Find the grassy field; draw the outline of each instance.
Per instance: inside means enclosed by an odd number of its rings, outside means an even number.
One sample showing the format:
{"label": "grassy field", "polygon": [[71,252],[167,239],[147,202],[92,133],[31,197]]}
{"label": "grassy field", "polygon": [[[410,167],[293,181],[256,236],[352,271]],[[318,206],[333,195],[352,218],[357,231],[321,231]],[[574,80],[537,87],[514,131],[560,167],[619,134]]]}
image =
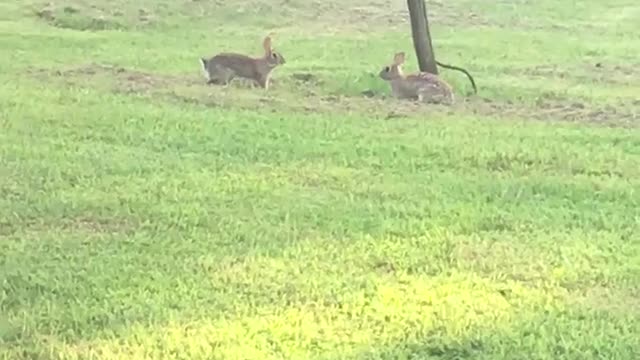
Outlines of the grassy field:
{"label": "grassy field", "polygon": [[[640,357],[640,66],[639,2],[630,0],[538,1],[428,0],[437,58],[470,69],[480,90],[474,97],[464,75],[444,69],[441,75],[454,86],[459,102],[452,107],[419,105],[390,99],[388,86],[375,75],[399,50],[409,53],[407,69],[416,69],[404,1],[206,0],[69,0],[64,2],[0,1],[0,359],[632,359]],[[224,50],[259,54],[261,38],[270,32],[288,63],[275,71],[273,88],[265,92],[238,82],[227,88],[205,86],[198,59]]]}

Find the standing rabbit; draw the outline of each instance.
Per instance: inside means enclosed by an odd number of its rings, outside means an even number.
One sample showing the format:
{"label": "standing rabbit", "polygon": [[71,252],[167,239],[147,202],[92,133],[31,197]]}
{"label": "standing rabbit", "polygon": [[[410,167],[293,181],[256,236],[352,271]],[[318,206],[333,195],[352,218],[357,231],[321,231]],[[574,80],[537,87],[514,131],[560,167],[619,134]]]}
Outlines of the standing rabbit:
{"label": "standing rabbit", "polygon": [[272,70],[277,66],[285,64],[285,58],[279,53],[274,51],[271,46],[271,39],[268,35],[263,41],[264,55],[259,58],[254,58],[246,55],[233,53],[220,53],[209,59],[201,58],[201,62],[208,84],[220,84],[227,85],[236,77],[240,77],[252,80],[264,89],[268,89]]}
{"label": "standing rabbit", "polygon": [[393,63],[383,68],[379,73],[379,77],[390,83],[393,96],[400,99],[411,99],[433,103],[440,103],[453,104],[454,100],[454,96],[451,86],[434,74],[423,72],[407,75],[403,75],[402,66],[405,60],[405,52],[400,52],[395,54]]}

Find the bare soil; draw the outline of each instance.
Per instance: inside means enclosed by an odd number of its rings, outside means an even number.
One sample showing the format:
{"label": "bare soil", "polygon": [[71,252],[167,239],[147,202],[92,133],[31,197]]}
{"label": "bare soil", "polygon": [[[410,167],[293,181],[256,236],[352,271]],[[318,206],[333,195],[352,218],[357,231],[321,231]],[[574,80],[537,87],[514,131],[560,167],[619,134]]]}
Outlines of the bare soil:
{"label": "bare soil", "polygon": [[640,65],[624,64],[618,64],[602,62],[596,62],[594,63],[584,63],[573,66],[561,65],[541,65],[519,69],[507,69],[502,71],[516,76],[525,75],[533,77],[537,77],[553,79],[566,79],[581,83],[597,85],[629,85],[640,81],[640,72],[636,69],[640,68]]}
{"label": "bare soil", "polygon": [[[392,119],[420,116],[430,113],[444,112],[449,113],[457,112],[506,119],[527,119],[543,121],[562,121],[597,124],[608,126],[637,127],[640,123],[640,103],[612,105],[603,105],[591,104],[583,100],[549,96],[542,96],[533,104],[529,104],[485,98],[474,96],[465,98],[459,97],[457,103],[452,106],[419,104],[414,102],[396,100],[370,91],[364,91],[361,96],[322,95],[321,89],[308,90],[318,84],[319,80],[306,74],[294,74],[287,78],[275,80],[271,91],[267,92],[238,82],[226,87],[207,85],[203,78],[194,76],[157,74],[128,69],[122,67],[96,64],[90,64],[78,67],[51,71],[46,69],[31,71],[33,75],[44,81],[60,81],[68,85],[100,87],[106,84],[107,90],[117,93],[147,95],[155,99],[206,106],[229,106],[255,109],[256,105],[272,107],[272,111],[290,110],[310,112],[348,112],[357,111],[371,116]],[[301,87],[297,93],[305,97],[306,101],[288,101],[280,88],[285,86],[290,87]],[[238,94],[233,94],[232,88],[238,90]]]}

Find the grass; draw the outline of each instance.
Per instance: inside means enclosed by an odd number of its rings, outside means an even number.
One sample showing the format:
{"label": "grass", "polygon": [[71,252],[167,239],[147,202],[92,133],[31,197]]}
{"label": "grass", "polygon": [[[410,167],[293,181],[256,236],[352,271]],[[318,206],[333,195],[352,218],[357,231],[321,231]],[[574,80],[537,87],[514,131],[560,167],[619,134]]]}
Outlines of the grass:
{"label": "grass", "polygon": [[[0,178],[0,359],[633,359],[640,349],[640,155],[637,17],[640,5],[630,0],[566,2],[428,1],[437,55],[442,62],[464,66],[474,74],[481,93],[469,97],[470,86],[461,74],[444,70],[441,75],[453,84],[460,102],[452,107],[417,105],[394,100],[376,73],[400,49],[412,54],[404,1],[190,1],[182,0],[142,1],[69,0],[65,6],[35,1],[0,1]],[[275,71],[273,88],[268,93],[236,84],[226,89],[204,85],[197,58],[220,51],[259,52],[261,37],[270,31],[288,63]],[[311,82],[295,80],[298,73],[312,74]],[[417,67],[412,55],[407,68]]]}

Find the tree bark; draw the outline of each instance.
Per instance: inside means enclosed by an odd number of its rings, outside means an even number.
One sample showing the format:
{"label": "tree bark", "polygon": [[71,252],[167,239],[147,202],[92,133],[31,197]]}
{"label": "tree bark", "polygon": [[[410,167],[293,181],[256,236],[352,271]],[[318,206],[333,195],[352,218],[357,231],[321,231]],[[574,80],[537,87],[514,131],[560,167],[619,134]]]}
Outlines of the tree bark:
{"label": "tree bark", "polygon": [[428,72],[437,75],[438,71],[432,44],[429,28],[425,0],[407,0],[408,10],[409,10],[413,41],[419,65],[420,71]]}

